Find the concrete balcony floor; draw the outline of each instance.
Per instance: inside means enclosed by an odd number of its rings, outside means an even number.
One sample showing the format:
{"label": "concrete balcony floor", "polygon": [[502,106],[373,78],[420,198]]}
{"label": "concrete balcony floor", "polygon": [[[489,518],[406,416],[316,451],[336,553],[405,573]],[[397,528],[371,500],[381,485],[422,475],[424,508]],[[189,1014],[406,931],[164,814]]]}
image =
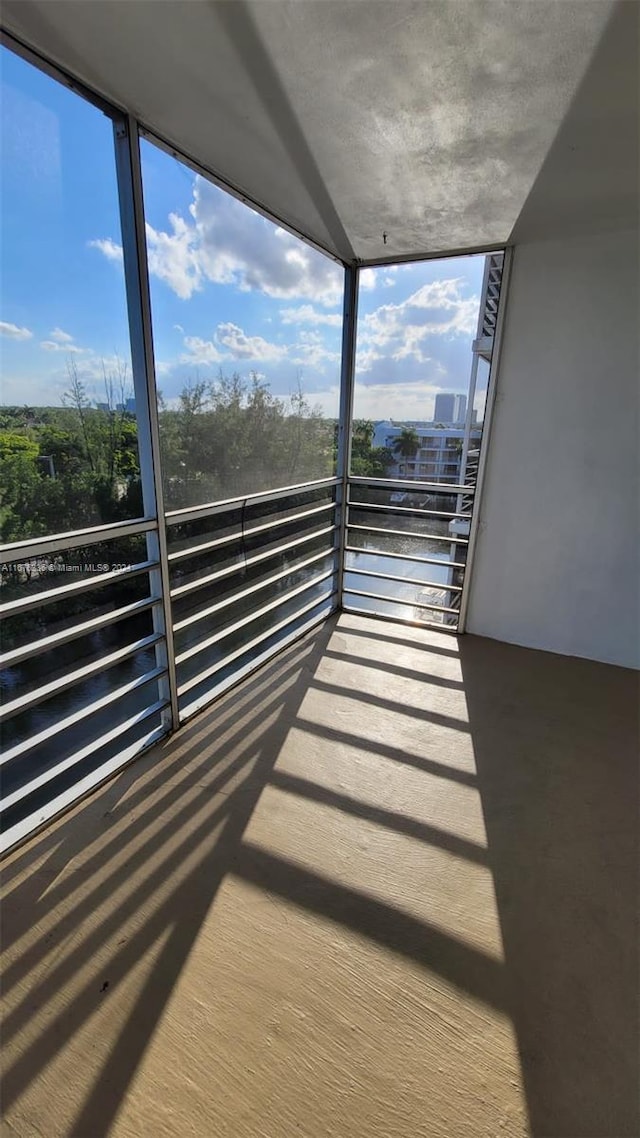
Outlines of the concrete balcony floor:
{"label": "concrete balcony floor", "polygon": [[328,621],[8,858],[4,865],[5,1123],[9,1137],[178,1138],[467,1138],[536,1136],[620,1138],[638,1134],[636,680],[633,672],[470,637],[461,638],[345,615]]}

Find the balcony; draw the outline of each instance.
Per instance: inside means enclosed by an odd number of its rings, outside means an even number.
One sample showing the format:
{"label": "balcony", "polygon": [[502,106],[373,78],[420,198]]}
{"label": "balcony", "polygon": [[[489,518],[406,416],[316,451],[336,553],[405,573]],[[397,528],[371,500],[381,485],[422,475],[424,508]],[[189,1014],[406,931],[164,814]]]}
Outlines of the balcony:
{"label": "balcony", "polygon": [[[621,2],[422,4],[149,1],[123,5],[6,0],[3,9],[4,168],[3,379],[8,389],[0,426],[2,767],[5,1123],[14,1138],[496,1138],[638,1138],[637,668],[640,663],[637,516],[637,5]],[[455,408],[468,407],[459,457],[433,437],[436,395],[446,386]]]}
{"label": "balcony", "polygon": [[[634,1134],[636,1114],[636,1005],[627,998],[636,973],[633,673],[484,640],[344,614],[332,617],[59,820],[5,861],[5,1116],[13,1134],[101,1135],[212,1134],[490,1135]],[[613,762],[600,761],[603,741]]]}
{"label": "balcony", "polygon": [[[340,605],[345,609],[458,630],[460,620],[468,539],[450,536],[449,522],[468,517],[451,508],[456,499],[437,484],[348,477],[345,504],[336,499],[342,489],[336,478],[167,512],[165,519],[166,554],[157,553],[158,535],[153,521],[131,522],[4,547],[2,588],[6,651],[0,659],[7,696],[0,711],[3,728],[3,847],[11,847],[220,695],[293,640],[328,617]],[[168,594],[172,622],[165,632],[163,617]],[[474,487],[467,487],[464,502],[473,502]],[[126,551],[129,564],[112,563]]]}

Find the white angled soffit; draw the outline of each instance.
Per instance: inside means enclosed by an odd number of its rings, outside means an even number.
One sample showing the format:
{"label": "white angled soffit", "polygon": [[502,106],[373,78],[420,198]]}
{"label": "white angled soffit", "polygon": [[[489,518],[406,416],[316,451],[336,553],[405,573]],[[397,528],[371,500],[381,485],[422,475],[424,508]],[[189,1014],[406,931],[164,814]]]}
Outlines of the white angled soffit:
{"label": "white angled soffit", "polygon": [[342,259],[383,259],[502,244],[509,238],[617,5],[611,0],[271,0],[220,2],[213,0],[3,0],[3,24],[8,31],[95,90],[130,111],[170,143]]}

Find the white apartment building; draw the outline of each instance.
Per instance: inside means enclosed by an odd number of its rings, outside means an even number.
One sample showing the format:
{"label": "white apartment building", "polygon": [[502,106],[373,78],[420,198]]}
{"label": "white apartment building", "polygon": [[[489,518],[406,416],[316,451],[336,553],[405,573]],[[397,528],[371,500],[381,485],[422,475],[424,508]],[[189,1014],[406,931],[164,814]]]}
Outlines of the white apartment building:
{"label": "white apartment building", "polygon": [[[388,470],[388,478],[404,477],[424,481],[458,484],[460,477],[464,427],[437,427],[427,421],[396,422],[385,420],[375,424],[373,447],[386,447],[393,451],[395,445],[403,430],[408,427],[415,430],[421,444],[413,457],[396,455],[394,463]],[[479,425],[470,431],[470,449],[479,447],[482,431]]]}

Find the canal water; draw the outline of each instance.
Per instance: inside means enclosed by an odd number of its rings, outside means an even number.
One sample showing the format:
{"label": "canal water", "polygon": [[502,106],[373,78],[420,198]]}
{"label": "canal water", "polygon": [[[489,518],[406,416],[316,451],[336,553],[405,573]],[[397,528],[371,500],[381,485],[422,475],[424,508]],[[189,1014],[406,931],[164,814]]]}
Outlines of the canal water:
{"label": "canal water", "polygon": [[[435,621],[439,614],[423,605],[450,605],[451,594],[446,591],[446,586],[451,583],[451,567],[445,563],[451,560],[451,547],[447,544],[427,540],[395,539],[392,552],[433,559],[429,564],[407,559],[386,557],[381,553],[367,552],[365,545],[361,552],[347,554],[345,578],[345,591],[350,594],[350,603],[370,613],[380,612],[385,615],[402,619]],[[351,593],[354,589],[377,593],[384,598],[383,602]],[[387,580],[376,574],[388,574],[408,578],[407,583]],[[363,575],[364,570],[377,576]],[[413,604],[401,604],[400,600],[409,601]],[[358,569],[358,573],[348,571]]]}

